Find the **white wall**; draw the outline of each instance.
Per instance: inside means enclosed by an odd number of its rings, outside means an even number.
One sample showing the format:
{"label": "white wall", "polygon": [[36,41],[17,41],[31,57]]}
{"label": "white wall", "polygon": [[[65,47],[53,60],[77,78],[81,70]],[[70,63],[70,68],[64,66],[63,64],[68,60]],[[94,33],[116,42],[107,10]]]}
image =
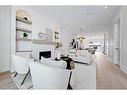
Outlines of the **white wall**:
{"label": "white wall", "polygon": [[109,34],[107,30],[107,33],[104,34],[104,46],[103,53],[106,55],[108,55],[109,47],[108,49],[109,43]]}
{"label": "white wall", "polygon": [[8,71],[9,70],[10,60],[10,7],[8,6],[0,6],[0,72]]}
{"label": "white wall", "polygon": [[114,52],[113,49],[114,45],[113,40],[114,42],[114,25],[113,24],[111,25],[107,28],[108,34],[108,39],[109,37],[108,42],[108,55],[111,59],[113,61],[114,54],[113,56]]}
{"label": "white wall", "polygon": [[64,52],[68,52],[64,50],[68,50],[70,47],[70,42],[72,41],[73,37],[71,33],[70,32],[63,29],[61,29],[61,36],[60,34],[61,38],[61,41],[63,46],[60,48],[62,53]]}
{"label": "white wall", "polygon": [[127,73],[127,41],[126,43],[127,39],[127,6],[125,7],[126,6],[122,7],[117,17],[123,16],[122,17],[122,26],[121,39],[121,62],[120,66],[123,71]]}
{"label": "white wall", "polygon": [[120,61],[120,67],[122,70],[123,71],[126,73],[127,73],[127,41],[126,43],[127,39],[127,6],[123,6],[123,8],[122,6],[119,12],[118,10],[118,14],[117,12],[116,17],[114,17],[114,21],[112,25],[110,26],[109,31],[110,31],[109,34],[109,54],[110,58],[112,58],[113,60],[114,54],[114,43],[115,45],[114,41],[115,43],[114,38],[114,25],[117,19],[121,16],[122,18],[122,31],[120,33],[121,37],[120,40],[121,42],[120,51],[121,52],[120,55],[121,60],[120,58],[121,63]]}

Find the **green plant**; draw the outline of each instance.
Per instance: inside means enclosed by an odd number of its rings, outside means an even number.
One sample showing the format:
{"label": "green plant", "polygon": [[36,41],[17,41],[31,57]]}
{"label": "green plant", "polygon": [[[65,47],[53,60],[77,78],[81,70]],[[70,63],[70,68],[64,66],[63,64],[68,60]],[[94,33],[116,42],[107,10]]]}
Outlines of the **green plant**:
{"label": "green plant", "polygon": [[27,36],[27,33],[23,33],[23,38],[27,38],[28,34]]}
{"label": "green plant", "polygon": [[58,42],[56,44],[56,48],[62,47],[62,43]]}

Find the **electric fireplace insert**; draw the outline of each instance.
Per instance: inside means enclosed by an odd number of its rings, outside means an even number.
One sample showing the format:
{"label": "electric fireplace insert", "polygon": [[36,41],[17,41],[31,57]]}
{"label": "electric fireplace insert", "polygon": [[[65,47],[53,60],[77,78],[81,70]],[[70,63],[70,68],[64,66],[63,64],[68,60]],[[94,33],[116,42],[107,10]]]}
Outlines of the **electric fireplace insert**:
{"label": "electric fireplace insert", "polygon": [[51,51],[42,51],[44,52],[39,52],[39,60],[41,60],[41,57],[48,58],[52,57],[51,56]]}

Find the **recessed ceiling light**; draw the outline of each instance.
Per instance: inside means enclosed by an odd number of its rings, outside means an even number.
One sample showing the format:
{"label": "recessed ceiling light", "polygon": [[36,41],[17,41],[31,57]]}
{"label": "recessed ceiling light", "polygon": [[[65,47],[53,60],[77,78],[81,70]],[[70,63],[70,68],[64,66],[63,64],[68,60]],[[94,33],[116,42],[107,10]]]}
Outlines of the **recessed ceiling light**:
{"label": "recessed ceiling light", "polygon": [[66,18],[65,23],[68,23],[68,20]]}
{"label": "recessed ceiling light", "polygon": [[106,9],[109,7],[107,6],[103,7]]}
{"label": "recessed ceiling light", "polygon": [[85,14],[86,16],[91,15],[91,14],[92,13],[88,12]]}

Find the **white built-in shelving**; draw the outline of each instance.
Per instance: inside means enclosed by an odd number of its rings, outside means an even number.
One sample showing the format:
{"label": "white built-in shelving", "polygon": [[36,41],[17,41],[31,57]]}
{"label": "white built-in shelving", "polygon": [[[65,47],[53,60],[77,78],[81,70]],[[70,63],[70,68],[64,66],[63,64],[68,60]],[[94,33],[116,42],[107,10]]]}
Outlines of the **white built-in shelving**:
{"label": "white built-in shelving", "polygon": [[[29,16],[28,18],[27,15],[25,16],[16,16],[16,52],[29,52],[33,51],[31,50],[32,36],[32,21],[29,20]],[[25,34],[26,36],[27,37],[24,36]]]}

